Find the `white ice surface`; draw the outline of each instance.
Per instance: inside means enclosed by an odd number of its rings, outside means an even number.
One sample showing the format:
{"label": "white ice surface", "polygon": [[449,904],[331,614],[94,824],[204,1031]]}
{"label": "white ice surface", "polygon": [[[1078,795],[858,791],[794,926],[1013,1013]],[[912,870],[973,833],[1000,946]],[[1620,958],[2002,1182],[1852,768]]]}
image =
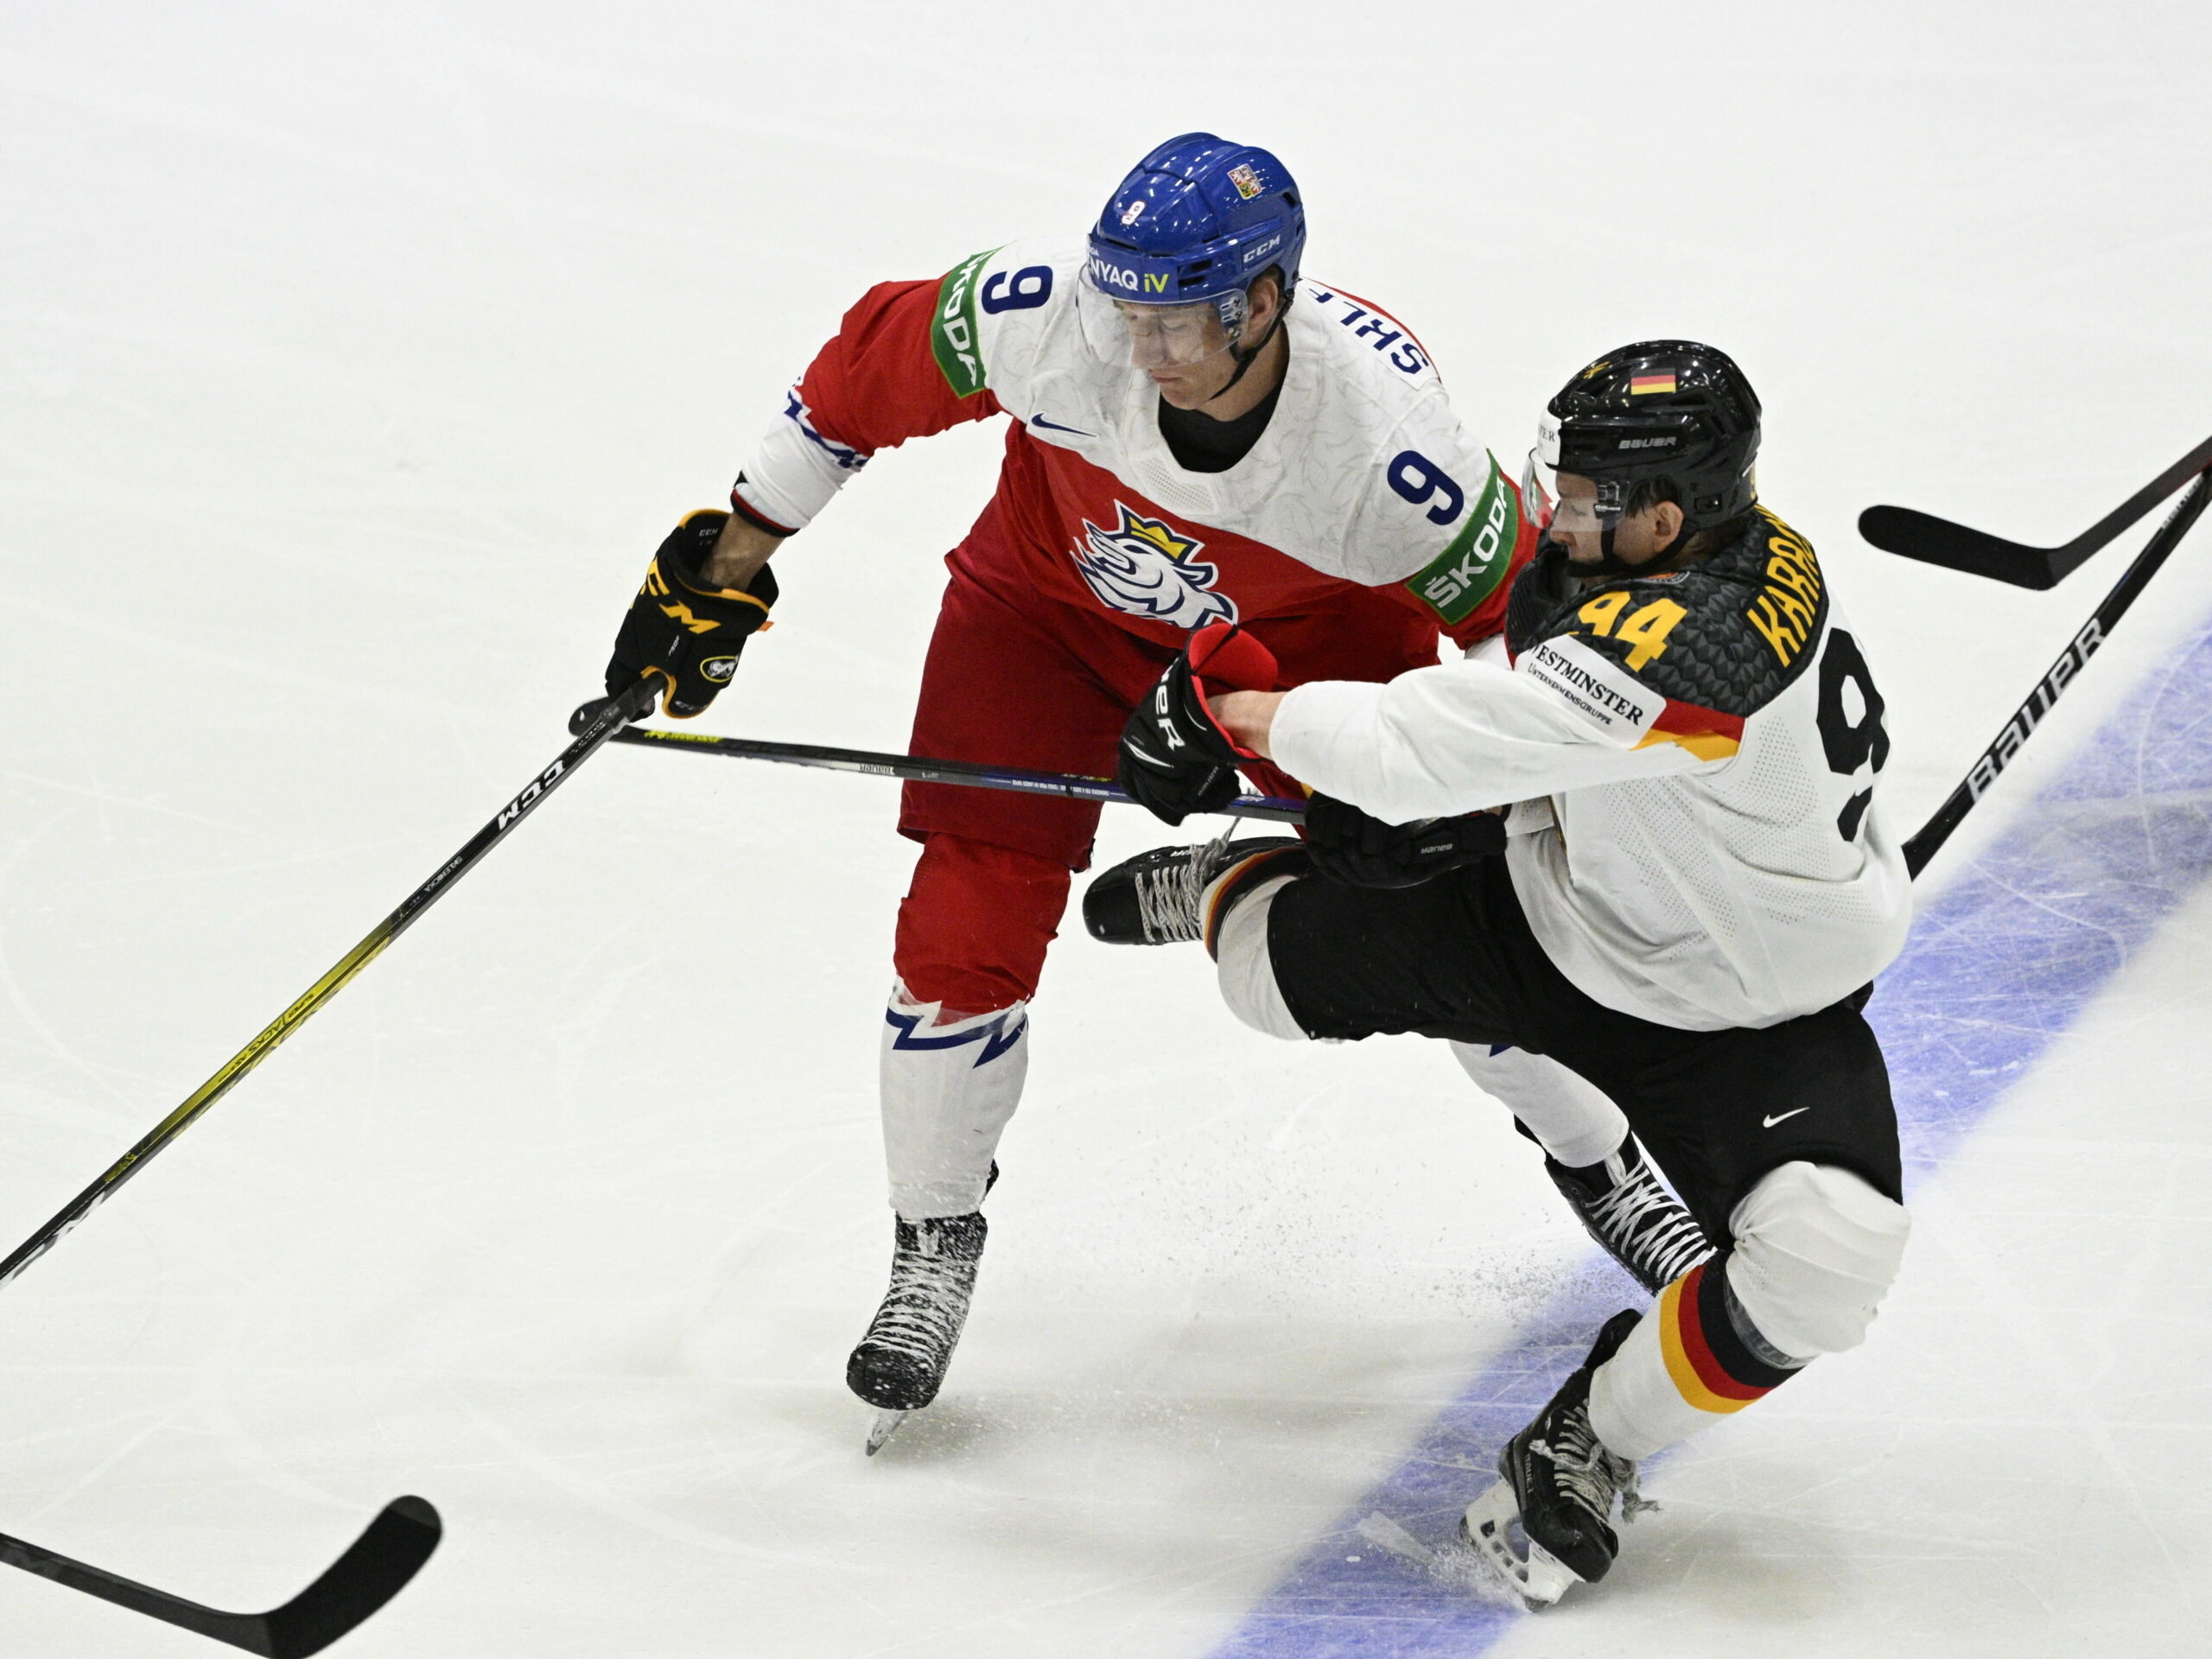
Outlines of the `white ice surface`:
{"label": "white ice surface", "polygon": [[[1651,334],[1703,335],[1736,353],[1768,402],[1764,493],[1821,547],[1889,695],[1899,816],[1931,807],[2116,573],[2117,551],[2046,597],[1902,564],[1856,542],[1855,512],[1886,499],[2044,542],[2068,537],[2204,435],[2212,374],[2210,22],[2171,6],[1276,6],[1175,16],[1058,7],[98,3],[0,7],[0,1213],[25,1235],[302,990],[556,752],[649,549],[680,511],[715,501],[785,385],[859,289],[1025,233],[1080,226],[1143,149],[1195,125],[1269,142],[1300,175],[1315,223],[1308,269],[1386,302],[1421,332],[1479,431],[1516,463],[1541,400],[1596,351]],[[1412,1042],[1302,1052],[1236,1028],[1192,957],[1062,945],[1039,1007],[1030,1099],[1009,1135],[982,1294],[945,1402],[870,1464],[839,1374],[888,1253],[871,1096],[893,910],[910,862],[882,783],[609,752],[112,1205],[0,1296],[0,1528],[225,1606],[289,1596],[389,1496],[424,1491],[452,1530],[422,1581],[340,1651],[429,1658],[1202,1654],[1585,1257],[1529,1156],[1440,1054]],[[1674,1465],[1671,1520],[1599,1599],[1510,1638],[1557,1652],[1732,1640],[1834,1653],[2191,1653],[2202,1640],[2206,1211],[2196,1045],[2211,918],[2194,906],[1929,1191],[1910,1275],[1867,1350],[1808,1376]],[[779,622],[707,724],[753,735],[901,747],[939,566],[988,490],[998,435],[969,429],[887,455],[787,559]],[[2212,603],[2212,558],[2179,557],[1961,842],[1972,847]],[[10,1655],[187,1655],[205,1643],[16,1575],[0,1584],[0,1643]],[[1103,833],[1102,860],[1156,839],[1128,814]]]}

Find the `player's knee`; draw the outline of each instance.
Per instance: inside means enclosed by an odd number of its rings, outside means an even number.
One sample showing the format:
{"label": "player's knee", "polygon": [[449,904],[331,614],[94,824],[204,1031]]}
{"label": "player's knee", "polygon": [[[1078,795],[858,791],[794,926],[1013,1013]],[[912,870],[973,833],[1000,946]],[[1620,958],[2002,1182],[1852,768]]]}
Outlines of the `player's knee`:
{"label": "player's knee", "polygon": [[1734,1243],[1727,1269],[1730,1290],[1761,1335],[1782,1353],[1802,1359],[1858,1346],[1898,1269],[1910,1226],[1906,1210],[1851,1171],[1800,1161],[1783,1165],[1764,1175],[1738,1205],[1730,1220]]}
{"label": "player's knee", "polygon": [[1268,947],[1268,914],[1275,894],[1295,877],[1282,874],[1238,887],[1235,885],[1237,871],[1230,871],[1209,889],[1205,904],[1211,918],[1206,941],[1216,959],[1218,982],[1227,1007],[1244,1023],[1267,1034],[1291,1040],[1307,1040],[1308,1034],[1292,1015],[1277,982]]}
{"label": "player's knee", "polygon": [[1001,1009],[1034,995],[1046,951],[1067,902],[1071,873],[1059,861],[948,834],[935,834],[925,841],[907,894],[899,909],[893,962],[899,976],[916,1000],[976,1014]]}

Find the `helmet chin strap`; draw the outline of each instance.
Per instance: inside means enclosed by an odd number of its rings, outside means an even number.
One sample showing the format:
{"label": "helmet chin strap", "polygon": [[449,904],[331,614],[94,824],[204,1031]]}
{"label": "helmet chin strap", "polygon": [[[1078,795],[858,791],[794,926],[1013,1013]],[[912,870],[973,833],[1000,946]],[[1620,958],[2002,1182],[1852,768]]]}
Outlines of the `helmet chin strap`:
{"label": "helmet chin strap", "polygon": [[1247,349],[1232,341],[1228,349],[1237,365],[1222,389],[1205,400],[1209,404],[1224,396],[1237,385],[1278,333],[1287,308],[1288,296],[1284,295],[1267,333],[1256,345]]}
{"label": "helmet chin strap", "polygon": [[1648,560],[1631,563],[1616,553],[1615,537],[1620,519],[1615,516],[1603,524],[1600,538],[1601,556],[1597,562],[1575,568],[1577,575],[1586,576],[1624,575],[1649,576],[1664,574],[1688,546],[1693,534],[1686,517],[1671,541]]}

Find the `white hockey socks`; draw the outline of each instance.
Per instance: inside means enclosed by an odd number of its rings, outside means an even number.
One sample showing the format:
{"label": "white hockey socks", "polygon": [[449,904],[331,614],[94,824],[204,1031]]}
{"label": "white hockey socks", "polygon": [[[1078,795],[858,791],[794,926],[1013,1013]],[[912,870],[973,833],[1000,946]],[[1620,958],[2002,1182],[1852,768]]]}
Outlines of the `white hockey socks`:
{"label": "white hockey socks", "polygon": [[1905,1211],[1854,1173],[1834,1167],[1793,1161],[1767,1173],[1738,1204],[1732,1217],[1732,1249],[1670,1283],[1615,1355],[1593,1375],[1589,1395],[1590,1422],[1606,1447],[1618,1456],[1640,1460],[1753,1403],[1817,1355],[1858,1345],[1898,1268],[1910,1224]]}
{"label": "white hockey socks", "polygon": [[[1263,1033],[1287,1040],[1311,1040],[1292,1015],[1276,980],[1268,948],[1268,917],[1274,894],[1296,877],[1287,874],[1262,880],[1248,893],[1236,895],[1233,906],[1217,922],[1208,943],[1216,958],[1217,982],[1227,1007],[1240,1020]],[[1236,878],[1239,872],[1233,868],[1208,888],[1200,907],[1201,916],[1212,912],[1220,886]]]}
{"label": "white hockey socks", "polygon": [[887,1012],[880,1051],[880,1093],[891,1204],[899,1217],[911,1222],[968,1214],[979,1209],[1001,1136],[1020,1101],[1028,1058],[1027,1003],[979,1015],[945,1014],[939,1005],[915,1002],[902,984],[895,983]]}
{"label": "white hockey socks", "polygon": [[1447,1045],[1468,1077],[1483,1090],[1505,1105],[1557,1163],[1573,1170],[1599,1165],[1620,1149],[1630,1133],[1628,1122],[1618,1106],[1593,1085],[1554,1060],[1522,1050],[1452,1041]]}

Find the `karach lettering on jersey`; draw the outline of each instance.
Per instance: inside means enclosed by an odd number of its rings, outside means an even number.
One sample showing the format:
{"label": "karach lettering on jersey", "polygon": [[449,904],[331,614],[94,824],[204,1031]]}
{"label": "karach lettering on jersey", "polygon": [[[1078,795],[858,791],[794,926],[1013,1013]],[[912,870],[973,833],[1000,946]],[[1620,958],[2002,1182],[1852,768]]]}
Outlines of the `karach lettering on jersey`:
{"label": "karach lettering on jersey", "polygon": [[1515,580],[1507,613],[1511,670],[1477,661],[1417,671],[1382,686],[1322,683],[1292,690],[1269,734],[1274,759],[1313,787],[1396,823],[1512,804],[1507,861],[1516,894],[1545,952],[1573,983],[1609,1008],[1696,1031],[1769,1025],[1830,1005],[1868,982],[1902,945],[1912,896],[1899,845],[1879,811],[1876,785],[1890,750],[1883,702],[1858,640],[1835,613],[1813,549],[1780,518],[1758,507],[1732,540],[1694,563],[1658,575],[1581,576],[1560,548],[1547,543]]}

